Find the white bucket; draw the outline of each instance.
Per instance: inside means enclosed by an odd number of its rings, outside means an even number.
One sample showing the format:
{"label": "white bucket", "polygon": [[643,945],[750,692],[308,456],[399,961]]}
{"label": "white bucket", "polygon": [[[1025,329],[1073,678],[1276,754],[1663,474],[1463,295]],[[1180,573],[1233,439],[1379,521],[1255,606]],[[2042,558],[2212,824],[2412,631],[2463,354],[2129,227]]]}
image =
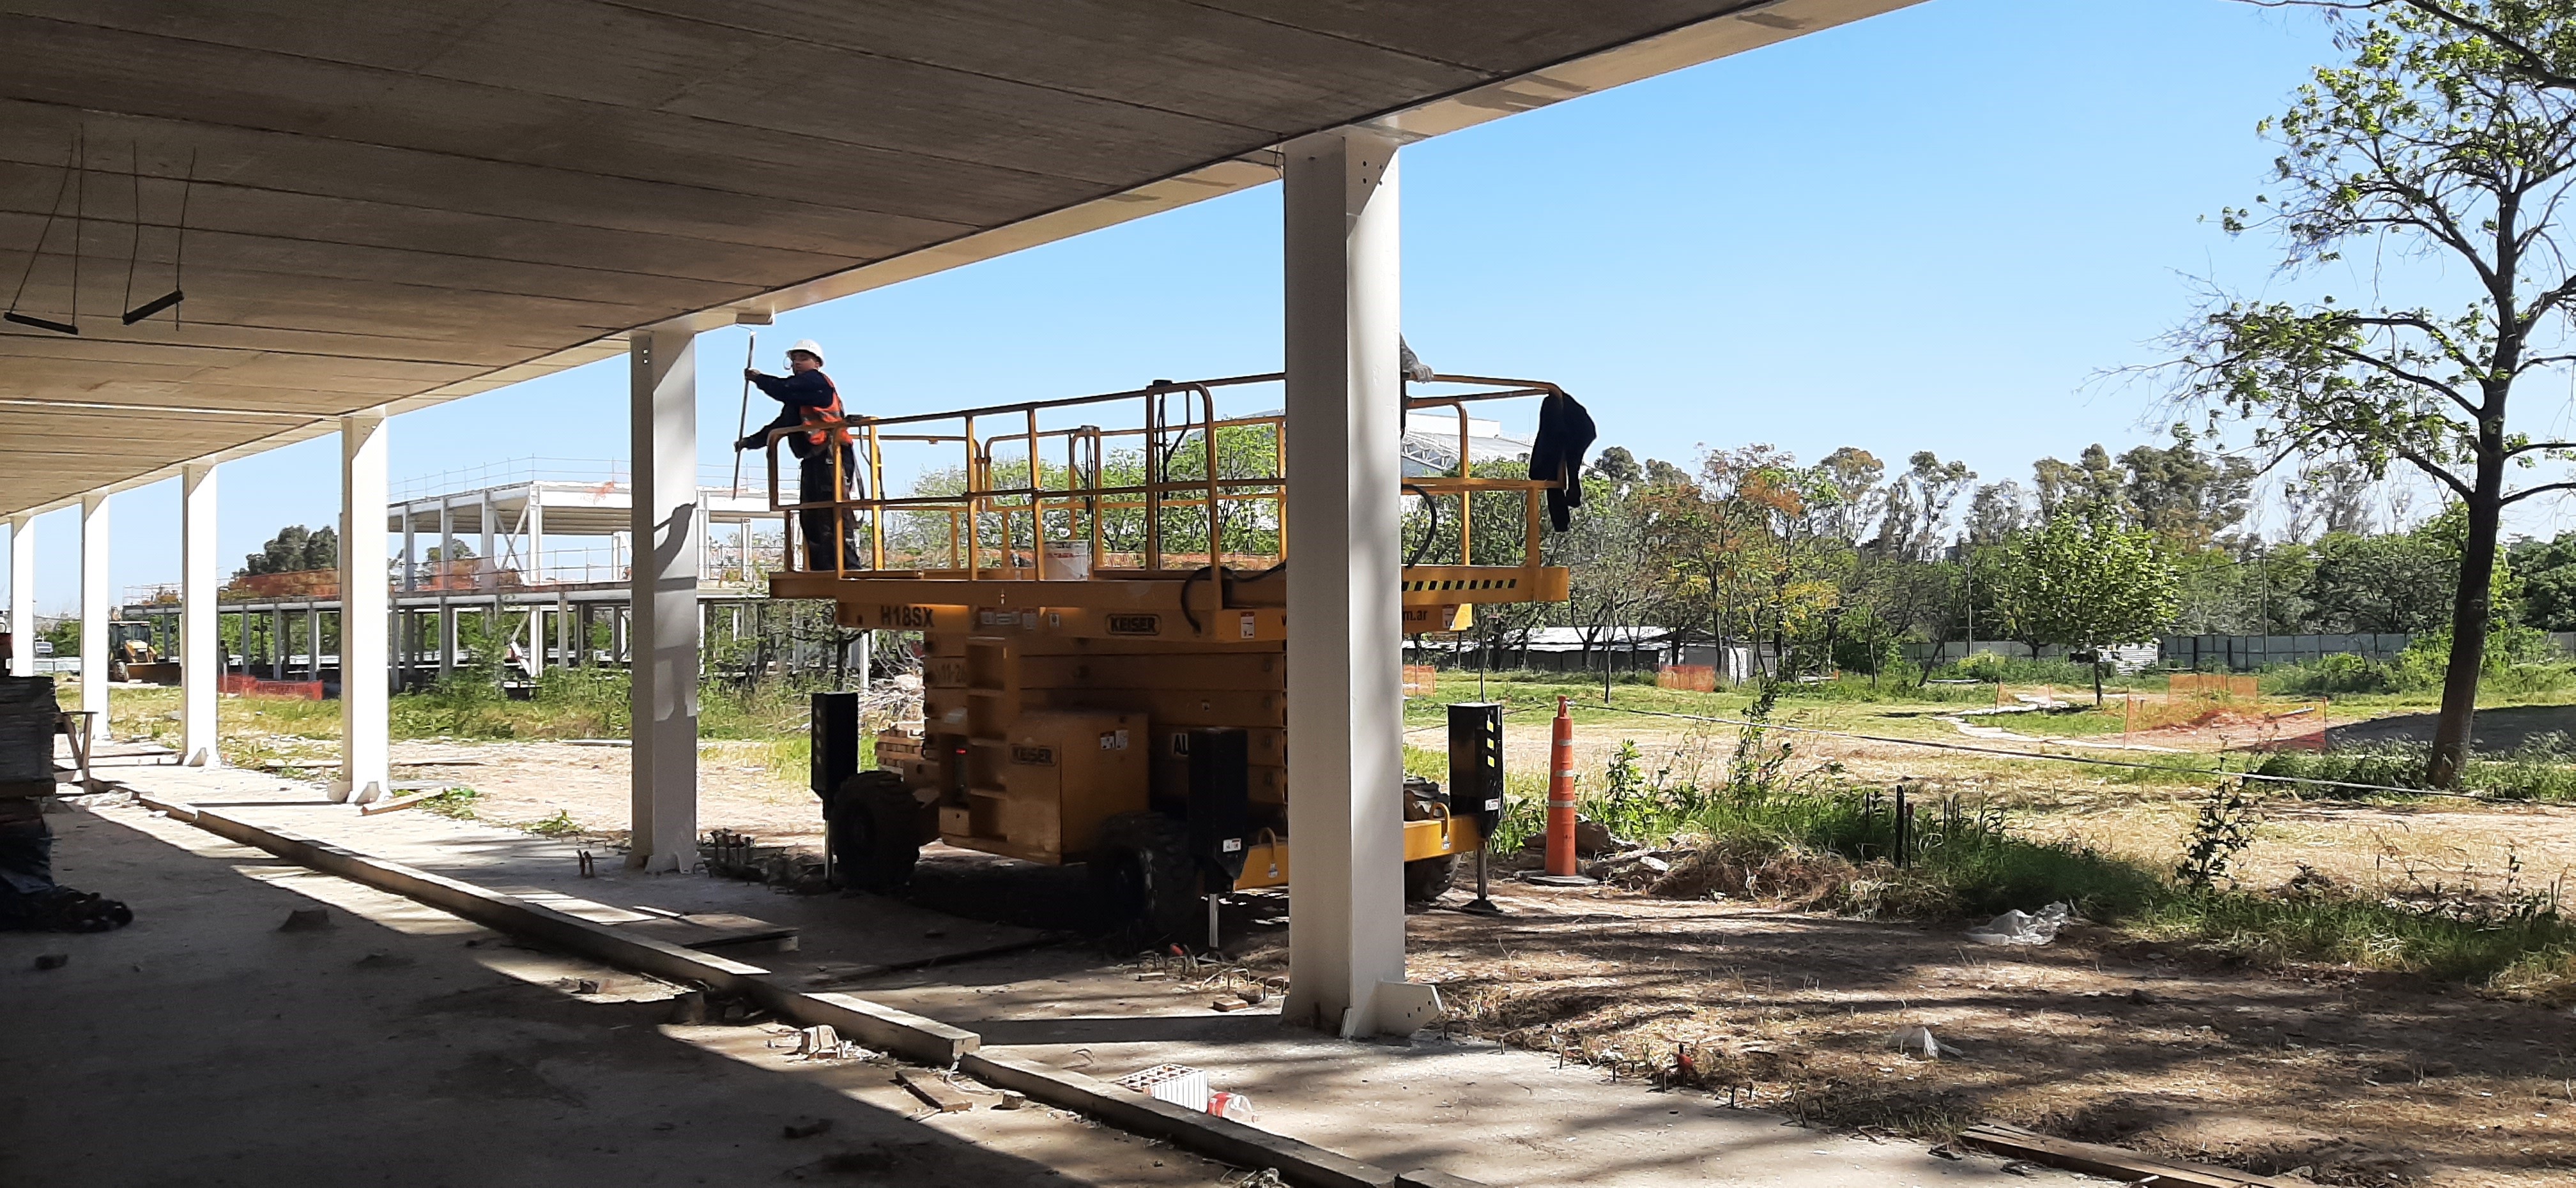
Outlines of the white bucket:
{"label": "white bucket", "polygon": [[1052,541],[1045,546],[1042,561],[1042,575],[1045,581],[1085,581],[1090,576],[1091,562],[1091,551],[1089,542],[1085,540]]}

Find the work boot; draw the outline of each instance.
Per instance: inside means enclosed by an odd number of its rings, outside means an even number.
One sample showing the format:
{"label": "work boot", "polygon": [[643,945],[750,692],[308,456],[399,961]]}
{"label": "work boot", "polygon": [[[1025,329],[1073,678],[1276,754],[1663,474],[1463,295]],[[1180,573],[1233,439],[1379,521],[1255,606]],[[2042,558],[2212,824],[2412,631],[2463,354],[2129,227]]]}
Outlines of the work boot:
{"label": "work boot", "polygon": [[124,903],[96,894],[59,886],[31,895],[11,895],[0,900],[0,930],[89,933],[110,931],[131,924],[134,915]]}

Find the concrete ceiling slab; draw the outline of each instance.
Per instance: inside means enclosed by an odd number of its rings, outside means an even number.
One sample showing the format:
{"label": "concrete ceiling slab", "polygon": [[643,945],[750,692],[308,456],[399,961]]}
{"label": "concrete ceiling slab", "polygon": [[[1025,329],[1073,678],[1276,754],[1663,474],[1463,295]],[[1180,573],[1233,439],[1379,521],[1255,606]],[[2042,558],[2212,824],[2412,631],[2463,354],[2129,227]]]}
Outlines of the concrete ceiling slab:
{"label": "concrete ceiling slab", "polygon": [[[1915,0],[1644,0],[1589,6],[1546,0],[950,0],[429,0],[363,7],[287,0],[180,6],[146,0],[0,0],[0,278],[24,314],[77,323],[78,337],[0,325],[0,515],[33,511],[171,475],[184,462],[230,457],[325,433],[342,413],[420,408],[620,353],[626,331],[676,320],[707,329],[957,266],[1272,180],[1274,146],[1309,131],[1367,123],[1419,138],[1902,7]],[[185,266],[181,314],[123,326],[119,312],[170,287]]]}

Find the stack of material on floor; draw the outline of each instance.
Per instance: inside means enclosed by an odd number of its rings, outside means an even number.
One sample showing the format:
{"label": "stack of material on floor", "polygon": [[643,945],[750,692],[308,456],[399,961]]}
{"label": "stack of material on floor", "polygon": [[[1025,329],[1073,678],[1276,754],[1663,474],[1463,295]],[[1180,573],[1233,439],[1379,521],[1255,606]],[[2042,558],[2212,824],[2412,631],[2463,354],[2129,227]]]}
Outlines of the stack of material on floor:
{"label": "stack of material on floor", "polygon": [[39,793],[50,792],[53,781],[53,744],[59,712],[53,677],[0,677],[0,787],[42,783]]}

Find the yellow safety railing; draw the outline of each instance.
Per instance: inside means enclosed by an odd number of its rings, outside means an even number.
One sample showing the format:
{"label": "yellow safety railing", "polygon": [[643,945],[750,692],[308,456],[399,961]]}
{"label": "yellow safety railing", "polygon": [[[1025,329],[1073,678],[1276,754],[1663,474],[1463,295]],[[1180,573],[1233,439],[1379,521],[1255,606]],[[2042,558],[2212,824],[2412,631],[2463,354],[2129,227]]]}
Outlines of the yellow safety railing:
{"label": "yellow safety railing", "polygon": [[[1012,580],[1073,578],[1071,544],[1081,543],[1088,573],[1106,576],[1180,576],[1214,566],[1257,570],[1287,560],[1285,414],[1219,418],[1219,390],[1282,381],[1276,373],[1185,382],[1162,381],[1129,391],[900,417],[851,417],[841,425],[850,446],[832,449],[834,491],[848,492],[855,477],[861,490],[827,502],[782,499],[779,442],[817,429],[805,424],[772,430],[766,446],[770,507],[785,519],[786,569],[840,576]],[[1474,566],[1474,496],[1481,492],[1521,492],[1524,543],[1516,569],[1538,570],[1543,493],[1559,486],[1552,481],[1474,477],[1469,403],[1559,394],[1547,382],[1443,375],[1429,382],[1473,390],[1405,397],[1407,410],[1450,408],[1456,412],[1459,439],[1454,474],[1402,479],[1403,490],[1432,501],[1456,500],[1459,530],[1454,565]],[[957,489],[905,496],[884,495],[887,448],[958,446]],[[862,531],[864,568],[849,568],[846,556],[804,557],[799,514],[828,511],[844,554],[852,531]],[[1041,425],[1071,409],[1106,410],[1128,401],[1142,406],[1134,427]],[[926,533],[889,530],[895,518],[945,524]],[[1198,474],[1174,474],[1186,456]]]}

